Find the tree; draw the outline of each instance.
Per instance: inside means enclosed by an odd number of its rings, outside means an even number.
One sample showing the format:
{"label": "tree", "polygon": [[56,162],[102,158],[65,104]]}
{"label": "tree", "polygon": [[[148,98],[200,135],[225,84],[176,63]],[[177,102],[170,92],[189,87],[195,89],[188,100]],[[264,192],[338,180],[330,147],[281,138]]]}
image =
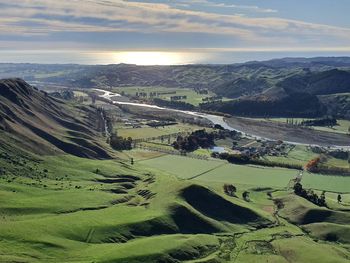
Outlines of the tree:
{"label": "tree", "polygon": [[321,194],[319,199],[318,200],[318,205],[321,206],[326,206],[326,200],[325,191],[323,191],[322,194]]}
{"label": "tree", "polygon": [[132,147],[132,139],[133,138],[129,137],[126,139],[122,137],[116,135],[118,134],[114,133],[110,135],[110,142],[109,142],[112,148],[116,150],[130,150]]}
{"label": "tree", "polygon": [[339,193],[337,199],[338,203],[341,203],[342,202],[342,198],[340,194]]}
{"label": "tree", "polygon": [[132,166],[133,164],[134,166],[134,159],[132,157],[130,161]]}
{"label": "tree", "polygon": [[303,190],[303,188],[301,184],[300,183],[296,183],[294,186],[294,190],[295,194],[300,195],[301,195],[301,194]]}
{"label": "tree", "polygon": [[249,192],[248,191],[244,191],[242,194],[243,199],[248,202],[250,201],[249,194]]}
{"label": "tree", "polygon": [[310,172],[315,172],[317,169],[318,164],[320,163],[321,159],[320,157],[317,157],[309,161],[306,165],[306,170]]}
{"label": "tree", "polygon": [[224,191],[227,195],[231,196],[235,196],[235,192],[236,194],[237,189],[234,185],[230,184],[225,184],[224,187]]}
{"label": "tree", "polygon": [[321,196],[319,198],[318,196],[315,192],[309,189],[310,190],[306,190],[302,188],[304,187],[298,182],[294,184],[294,193],[299,196],[304,198],[313,203],[319,206],[326,206],[326,203],[325,192],[322,192]]}

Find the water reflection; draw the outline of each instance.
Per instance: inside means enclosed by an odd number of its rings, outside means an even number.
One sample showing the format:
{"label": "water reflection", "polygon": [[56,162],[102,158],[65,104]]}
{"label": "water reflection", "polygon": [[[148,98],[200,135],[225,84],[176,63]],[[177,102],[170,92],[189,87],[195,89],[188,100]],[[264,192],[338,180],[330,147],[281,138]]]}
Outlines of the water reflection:
{"label": "water reflection", "polygon": [[29,51],[25,50],[0,50],[0,61],[3,63],[29,63],[58,64],[87,64],[91,65],[98,64],[117,64],[122,63],[142,65],[171,65],[194,64],[227,64],[238,63],[255,60],[265,60],[284,57],[306,57],[329,56],[349,56],[350,52],[311,52],[289,51],[291,52],[281,51],[217,51],[211,50],[201,51],[197,51],[189,49],[184,51],[82,51],[68,50],[60,51],[56,50],[52,51],[44,50]]}

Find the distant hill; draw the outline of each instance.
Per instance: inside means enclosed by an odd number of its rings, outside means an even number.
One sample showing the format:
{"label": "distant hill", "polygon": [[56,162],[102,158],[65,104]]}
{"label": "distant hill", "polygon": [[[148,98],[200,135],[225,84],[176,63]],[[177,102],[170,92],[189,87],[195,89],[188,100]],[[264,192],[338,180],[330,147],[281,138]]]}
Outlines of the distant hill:
{"label": "distant hill", "polygon": [[[306,69],[302,73],[298,73],[272,85],[268,88],[269,84],[265,81],[249,80],[245,80],[244,86],[246,89],[245,93],[241,93],[244,97],[228,102],[217,103],[201,106],[204,110],[217,111],[237,115],[261,117],[273,116],[296,117],[319,117],[325,114],[329,114],[343,118],[349,118],[350,115],[348,99],[343,97],[350,91],[350,72],[337,69],[318,72],[312,72]],[[232,83],[224,88],[221,86],[219,92],[227,93],[231,95],[235,92],[241,92],[245,90],[242,85],[238,85],[243,82],[238,81]],[[334,96],[337,94],[343,94],[342,97]],[[260,94],[256,94],[259,90]],[[319,97],[322,95],[329,95],[325,96]]]}
{"label": "distant hill", "polygon": [[[62,85],[66,86],[83,88],[135,86],[162,86],[167,87],[208,88],[220,92],[220,86],[227,91],[227,84],[240,79],[246,80],[257,81],[266,80],[271,86],[284,79],[298,73],[303,73],[305,69],[315,72],[330,70],[335,68],[344,69],[350,69],[350,58],[346,57],[321,57],[317,58],[287,58],[264,61],[253,61],[245,63],[241,63],[225,65],[190,65],[168,66],[141,66],[125,64],[111,65],[74,65],[70,64],[64,65],[17,64],[0,64],[0,78],[19,77],[36,84],[50,86]],[[238,95],[234,91],[233,96]]]}
{"label": "distant hill", "polygon": [[224,102],[215,103],[203,105],[200,107],[204,110],[214,112],[220,112],[239,116],[260,117],[301,117],[310,118],[322,116],[327,112],[326,108],[315,95],[312,95],[308,93],[298,92],[279,97],[270,97],[261,95],[253,97],[240,99]]}
{"label": "distant hill", "polygon": [[314,95],[326,95],[330,94],[350,92],[350,72],[336,69],[327,71],[312,73],[311,71],[304,75],[297,75],[287,78],[276,85],[279,87],[283,88],[287,93],[291,93],[299,91],[307,92]]}
{"label": "distant hill", "polygon": [[51,97],[46,93],[38,90],[20,79],[5,79],[0,81],[0,139],[1,145],[16,145],[23,149],[40,154],[48,154],[67,153],[82,157],[97,158],[108,158],[109,154],[95,138],[98,132],[96,124],[97,116],[96,108],[85,106],[78,108],[63,101]]}
{"label": "distant hill", "polygon": [[217,86],[212,89],[212,91],[221,96],[223,96],[231,98],[239,98],[237,97],[252,95],[260,93],[269,88],[269,84],[268,83],[265,79],[255,78],[239,78],[234,80],[233,80]]}
{"label": "distant hill", "polygon": [[[124,64],[114,65],[48,65],[26,64],[0,64],[0,77],[19,76],[41,88],[48,90],[62,87],[85,88],[97,88],[108,89],[112,87],[123,87],[134,86],[151,87],[155,86],[200,89],[208,89],[220,96],[235,99],[231,102],[217,103],[202,106],[208,110],[216,110],[234,114],[254,116],[268,115],[279,116],[320,116],[327,113],[338,116],[348,116],[347,106],[344,100],[319,98],[319,96],[350,92],[350,57],[317,57],[315,58],[286,58],[225,65],[191,65],[169,66],[141,66]],[[307,99],[313,103],[305,105]]]}

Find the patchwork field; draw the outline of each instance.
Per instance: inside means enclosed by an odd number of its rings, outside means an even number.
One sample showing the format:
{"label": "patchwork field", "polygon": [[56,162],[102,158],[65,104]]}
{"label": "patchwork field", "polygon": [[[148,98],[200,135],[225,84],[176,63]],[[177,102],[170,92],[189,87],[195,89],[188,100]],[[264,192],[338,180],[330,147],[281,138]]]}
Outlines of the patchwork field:
{"label": "patchwork field", "polygon": [[227,164],[223,166],[204,174],[196,179],[201,181],[229,183],[233,184],[246,185],[254,187],[286,188],[290,180],[296,177],[298,171],[294,170],[278,168],[273,168],[245,166],[241,165]]}
{"label": "patchwork field", "polygon": [[191,179],[196,178],[196,180],[211,182],[216,182],[238,184],[260,187],[274,187],[283,188],[287,186],[290,180],[296,177],[298,171],[278,168],[270,168],[254,166],[235,165],[227,163],[226,161],[216,160],[201,160],[178,156],[167,155],[141,162],[144,164],[173,174],[182,179]]}
{"label": "patchwork field", "polygon": [[309,149],[305,146],[298,145],[288,152],[287,156],[267,156],[266,158],[271,161],[287,164],[293,164],[300,165],[304,166],[307,162],[319,156],[319,154],[314,153]]}
{"label": "patchwork field", "polygon": [[[136,96],[134,95],[138,92],[145,92],[149,95],[150,92],[166,93],[171,92],[177,92],[173,94],[166,94],[158,96],[158,98],[169,100],[171,96],[187,96],[187,98],[185,99],[180,100],[197,106],[199,104],[203,102],[202,99],[208,97],[216,96],[215,93],[209,91],[209,93],[207,94],[200,94],[196,93],[193,89],[179,88],[156,87],[123,87],[121,88],[115,88],[114,91],[118,93],[124,92],[127,95]],[[224,100],[229,100],[226,98],[224,98]]]}
{"label": "patchwork field", "polygon": [[160,127],[155,128],[146,126],[140,128],[122,127],[118,127],[117,125],[117,131],[118,135],[124,137],[124,138],[131,137],[134,139],[150,138],[155,137],[172,134],[183,132],[191,132],[199,129],[203,129],[203,127],[198,126],[190,124],[179,123],[179,124]]}
{"label": "patchwork field", "polygon": [[[291,179],[295,178],[299,173],[297,170],[256,166],[238,165],[230,164],[224,161],[218,160],[201,160],[179,156],[167,155],[141,161],[142,164],[168,172],[182,179],[193,179],[204,182],[221,183],[229,183],[254,187],[286,188]],[[321,190],[344,193],[350,193],[349,184],[350,186],[350,177],[335,176],[331,176],[316,174],[304,173],[302,183],[306,189],[310,188],[317,190]],[[303,156],[302,154],[295,156]]]}
{"label": "patchwork field", "polygon": [[218,160],[208,160],[208,161],[190,158],[172,155],[166,155],[158,158],[154,158],[146,161],[141,161],[142,164],[173,174],[182,179],[188,179],[200,175],[200,174],[216,168],[226,164],[226,162]]}

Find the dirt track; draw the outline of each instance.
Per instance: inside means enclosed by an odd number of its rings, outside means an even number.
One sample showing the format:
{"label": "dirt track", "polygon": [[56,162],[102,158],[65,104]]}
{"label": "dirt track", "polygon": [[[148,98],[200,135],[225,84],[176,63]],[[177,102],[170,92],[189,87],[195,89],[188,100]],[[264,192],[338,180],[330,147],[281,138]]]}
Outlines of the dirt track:
{"label": "dirt track", "polygon": [[332,145],[346,146],[350,147],[350,136],[348,135],[314,130],[306,128],[298,127],[293,127],[284,123],[280,123],[268,121],[255,120],[235,117],[225,118],[225,121],[233,128],[244,132],[250,134],[254,134],[261,137],[265,137],[274,140],[291,141],[303,144],[308,144],[324,146],[334,146]]}

